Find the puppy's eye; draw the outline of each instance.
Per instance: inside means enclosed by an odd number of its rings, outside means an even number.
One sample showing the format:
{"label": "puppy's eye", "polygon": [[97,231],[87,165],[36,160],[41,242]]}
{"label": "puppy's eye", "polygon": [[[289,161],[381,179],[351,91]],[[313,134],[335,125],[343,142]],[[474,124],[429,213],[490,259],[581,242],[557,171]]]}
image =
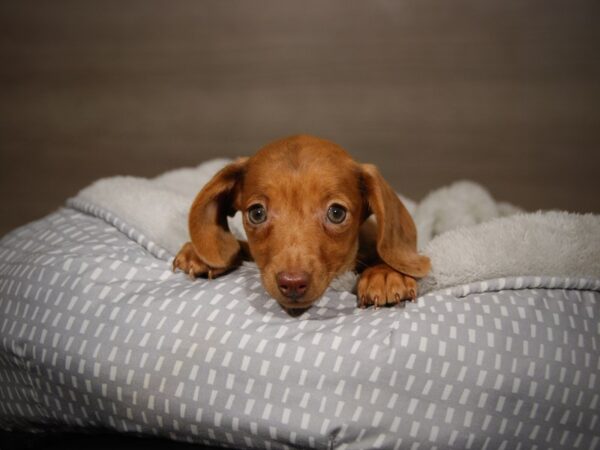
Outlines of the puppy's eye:
{"label": "puppy's eye", "polygon": [[346,215],[346,209],[342,206],[338,204],[334,204],[329,207],[327,214],[327,217],[330,222],[334,224],[340,224],[345,221]]}
{"label": "puppy's eye", "polygon": [[247,214],[248,214],[248,219],[253,225],[258,225],[266,221],[267,217],[267,213],[265,207],[260,204],[255,204],[249,207]]}

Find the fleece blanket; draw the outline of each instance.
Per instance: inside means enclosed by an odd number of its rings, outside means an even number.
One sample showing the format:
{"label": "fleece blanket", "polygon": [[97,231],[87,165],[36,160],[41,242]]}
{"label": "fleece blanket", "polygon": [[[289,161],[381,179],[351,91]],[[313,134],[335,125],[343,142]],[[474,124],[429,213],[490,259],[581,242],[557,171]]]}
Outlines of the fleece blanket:
{"label": "fleece blanket", "polygon": [[[459,181],[451,185],[433,191],[419,203],[400,195],[407,208],[413,216],[418,230],[419,250],[431,258],[433,268],[429,276],[420,281],[421,294],[443,288],[497,278],[517,276],[581,277],[600,278],[600,216],[591,214],[585,215],[555,211],[525,213],[519,208],[510,204],[495,201],[484,187],[469,181]],[[221,168],[230,161],[218,158],[195,167],[169,171],[153,179],[124,176],[102,179],[85,188],[74,198],[69,200],[68,204],[84,211],[93,205],[99,210],[111,213],[147,237],[153,247],[149,249],[162,259],[170,259],[188,239],[187,215],[194,197],[204,184]],[[333,282],[332,287],[341,290],[352,290],[357,278],[349,272]],[[238,238],[245,239],[240,214],[230,220],[230,228]]]}

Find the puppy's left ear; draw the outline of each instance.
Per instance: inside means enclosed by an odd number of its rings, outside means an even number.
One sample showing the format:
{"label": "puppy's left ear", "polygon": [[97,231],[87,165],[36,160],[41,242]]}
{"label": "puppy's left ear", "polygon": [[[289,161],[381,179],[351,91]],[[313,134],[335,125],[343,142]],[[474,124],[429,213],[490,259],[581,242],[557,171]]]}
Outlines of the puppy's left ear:
{"label": "puppy's left ear", "polygon": [[426,276],[430,269],[430,258],[417,254],[417,234],[415,225],[409,213],[392,188],[383,178],[375,166],[368,164],[363,164],[360,170],[361,183],[367,205],[367,214],[373,213],[377,220],[377,237],[376,242],[378,255],[384,262],[399,272],[418,278]]}

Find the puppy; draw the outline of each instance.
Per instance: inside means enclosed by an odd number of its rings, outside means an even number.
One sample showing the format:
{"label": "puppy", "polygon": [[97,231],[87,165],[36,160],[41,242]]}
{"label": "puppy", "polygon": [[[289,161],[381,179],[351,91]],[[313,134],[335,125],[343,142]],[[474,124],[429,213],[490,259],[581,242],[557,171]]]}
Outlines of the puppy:
{"label": "puppy", "polygon": [[[189,216],[190,242],[185,243],[173,261],[173,268],[181,270],[193,277],[204,276],[214,278],[237,267],[245,259],[255,261],[260,271],[264,289],[287,310],[305,310],[322,295],[334,277],[353,269],[360,273],[357,289],[358,307],[392,305],[417,298],[417,279],[426,276],[430,268],[430,259],[417,253],[415,224],[396,194],[373,165],[357,163],[339,146],[332,142],[311,136],[301,135],[278,140],[267,145],[251,157],[238,159],[221,170],[204,187],[193,201]],[[232,216],[241,210],[248,242],[238,241],[229,230],[226,216]]]}

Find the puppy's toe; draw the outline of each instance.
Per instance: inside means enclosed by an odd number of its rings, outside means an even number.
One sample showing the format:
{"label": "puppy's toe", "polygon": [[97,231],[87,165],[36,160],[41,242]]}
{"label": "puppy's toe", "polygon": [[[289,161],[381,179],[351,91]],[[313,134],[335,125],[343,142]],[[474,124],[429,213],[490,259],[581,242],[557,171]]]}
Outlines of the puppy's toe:
{"label": "puppy's toe", "polygon": [[405,285],[404,278],[402,274],[394,271],[387,274],[386,281],[386,292],[387,304],[391,305],[400,303],[407,295],[407,290]]}
{"label": "puppy's toe", "polygon": [[386,275],[386,270],[382,270],[382,266],[375,266],[367,269],[362,273],[357,286],[358,301],[359,307],[364,308],[372,305],[377,308],[386,304],[387,302]]}
{"label": "puppy's toe", "polygon": [[369,281],[369,285],[367,290],[367,294],[368,304],[373,306],[377,308],[386,304],[386,274],[381,271],[377,271],[372,274]]}
{"label": "puppy's toe", "polygon": [[417,294],[418,293],[417,282],[415,278],[402,274],[405,288],[405,295],[404,299],[409,300],[413,301],[411,302],[416,302]]}

